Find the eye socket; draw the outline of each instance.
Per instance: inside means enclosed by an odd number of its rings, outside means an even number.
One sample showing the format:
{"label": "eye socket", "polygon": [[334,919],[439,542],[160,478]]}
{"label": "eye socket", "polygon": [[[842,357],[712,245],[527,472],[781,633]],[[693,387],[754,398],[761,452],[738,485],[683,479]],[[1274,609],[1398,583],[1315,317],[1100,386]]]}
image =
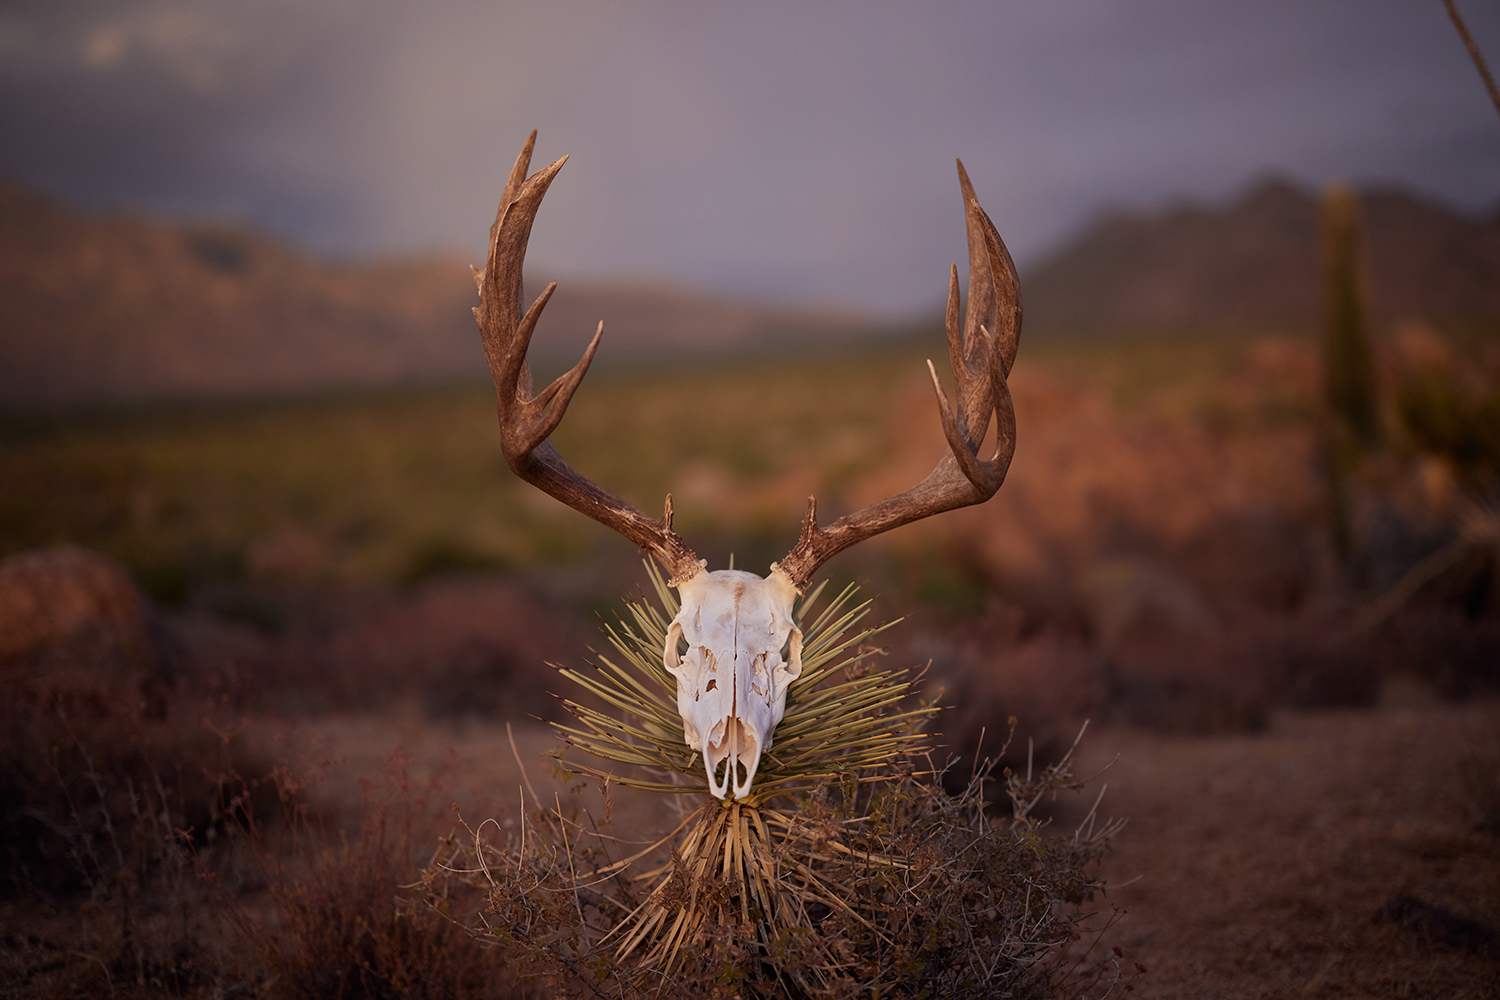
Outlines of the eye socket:
{"label": "eye socket", "polygon": [[792,662],[793,653],[800,657],[803,635],[800,629],[794,626],[789,631],[786,640],[781,647],[780,654],[782,662],[788,664]]}
{"label": "eye socket", "polygon": [[684,635],[682,626],[678,623],[674,623],[669,627],[666,637],[665,647],[663,653],[666,666],[671,670],[675,670],[681,664],[682,658],[690,647]]}

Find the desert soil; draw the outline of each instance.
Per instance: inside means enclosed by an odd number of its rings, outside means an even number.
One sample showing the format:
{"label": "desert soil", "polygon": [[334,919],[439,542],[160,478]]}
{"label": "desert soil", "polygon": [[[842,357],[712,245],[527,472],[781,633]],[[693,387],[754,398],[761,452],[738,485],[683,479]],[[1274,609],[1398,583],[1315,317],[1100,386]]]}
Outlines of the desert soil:
{"label": "desert soil", "polygon": [[[1479,809],[1460,776],[1476,764],[1500,770],[1500,704],[1461,706],[1411,705],[1357,712],[1276,715],[1264,733],[1179,739],[1120,729],[1091,734],[1082,751],[1082,766],[1098,768],[1115,757],[1101,811],[1130,818],[1103,870],[1112,886],[1107,902],[1124,912],[1105,940],[1147,968],[1135,991],[1153,997],[1500,997],[1500,941],[1490,940],[1488,953],[1474,953],[1486,934],[1456,917],[1500,928],[1500,836],[1478,829]],[[1403,895],[1449,914],[1407,908],[1400,922],[1378,917]]]}
{"label": "desert soil", "polygon": [[[1080,748],[1080,774],[1111,765],[1092,787],[1108,784],[1099,813],[1129,818],[1103,868],[1111,888],[1101,902],[1104,913],[1119,911],[1094,954],[1118,947],[1133,995],[1164,998],[1313,997],[1500,997],[1500,941],[1484,945],[1486,929],[1500,928],[1500,836],[1478,827],[1479,806],[1460,776],[1476,763],[1500,769],[1500,704],[1438,705],[1415,700],[1374,710],[1276,714],[1264,732],[1196,737],[1167,736],[1128,728],[1091,729]],[[326,769],[322,794],[353,807],[364,790],[358,779],[388,773],[391,753],[402,749],[418,786],[436,774],[437,798],[453,797],[470,821],[514,812],[523,780],[518,754],[538,796],[568,804],[568,790],[545,755],[557,742],[545,727],[471,723],[437,728],[427,721],[351,716],[266,734],[280,754],[337,762]],[[648,830],[666,818],[659,804],[633,800],[627,791],[616,798],[618,829]],[[1065,830],[1087,812],[1088,798],[1058,803],[1054,829]],[[1380,916],[1399,897],[1418,899],[1394,920]]]}

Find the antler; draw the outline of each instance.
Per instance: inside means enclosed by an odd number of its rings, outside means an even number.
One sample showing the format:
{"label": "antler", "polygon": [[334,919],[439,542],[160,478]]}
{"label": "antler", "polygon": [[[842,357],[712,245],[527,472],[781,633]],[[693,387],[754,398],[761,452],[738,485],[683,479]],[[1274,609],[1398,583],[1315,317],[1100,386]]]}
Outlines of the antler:
{"label": "antler", "polygon": [[[980,206],[960,160],[958,170],[967,219],[970,285],[964,320],[960,327],[958,270],[952,266],[945,324],[951,364],[957,380],[956,405],[950,403],[930,360],[928,364],[949,449],[927,477],[910,489],[820,527],[817,523],[815,498],[811,496],[798,542],[773,571],[780,571],[800,592],[820,565],[840,551],[878,533],[944,511],[984,502],[998,490],[1006,475],[1015,448],[1015,418],[1007,380],[1017,351],[1022,315],[1015,267],[992,222]],[[496,389],[503,450],[510,468],[527,482],[634,541],[656,559],[674,585],[695,575],[705,566],[671,528],[672,504],[668,494],[662,518],[654,519],[585,478],[564,461],[548,439],[586,373],[602,338],[602,322],[578,363],[536,395],[525,356],[535,325],[557,285],[551,282],[525,313],[521,311],[523,262],[531,228],[544,195],[567,157],[527,177],[536,134],[533,130],[510,174],[491,231],[486,268],[474,272],[482,304],[474,309]],[[996,447],[989,459],[978,456],[993,413],[996,420]]]}
{"label": "antler", "polygon": [[[945,323],[951,363],[957,380],[957,411],[951,406],[930,360],[928,365],[937,397],[940,417],[949,448],[932,472],[916,486],[819,528],[814,497],[810,498],[799,541],[778,565],[800,592],[820,565],[840,551],[874,535],[934,514],[986,501],[998,490],[1006,475],[1015,448],[1015,416],[1007,381],[1018,346],[1022,315],[1016,270],[993,224],[979,204],[961,161],[957,164],[967,221],[970,284],[966,314],[960,331],[957,266],[952,266]],[[996,417],[996,448],[987,460],[977,455],[988,429],[991,412]]]}
{"label": "antler", "polygon": [[632,540],[656,559],[674,585],[700,571],[704,565],[671,528],[672,504],[668,494],[662,518],[654,519],[585,478],[561,457],[548,439],[560,422],[601,341],[602,321],[578,364],[533,396],[532,378],[525,357],[536,323],[557,285],[552,281],[523,315],[521,311],[523,261],[534,219],[549,185],[566,161],[566,156],[530,176],[526,176],[537,133],[533,130],[509,175],[491,231],[486,269],[473,269],[481,303],[474,311],[495,385],[503,451],[509,466],[520,478]]}

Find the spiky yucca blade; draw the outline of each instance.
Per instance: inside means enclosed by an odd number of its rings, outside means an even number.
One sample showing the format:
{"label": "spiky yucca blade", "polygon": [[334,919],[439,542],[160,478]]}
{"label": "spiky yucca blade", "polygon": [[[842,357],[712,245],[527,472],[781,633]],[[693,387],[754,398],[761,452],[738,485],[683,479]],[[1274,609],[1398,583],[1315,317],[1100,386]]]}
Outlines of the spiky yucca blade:
{"label": "spiky yucca blade", "polygon": [[[878,652],[867,642],[893,623],[860,629],[870,602],[856,602],[857,589],[851,584],[817,613],[803,631],[802,673],[788,691],[785,716],[774,732],[745,805],[759,806],[776,797],[808,791],[837,779],[860,781],[924,749],[919,725],[934,711],[927,705],[902,710],[916,679],[912,671],[871,668],[866,662]],[[613,710],[619,716],[565,700],[575,722],[556,725],[567,744],[603,761],[626,766],[628,773],[607,772],[596,765],[569,760],[569,768],[633,788],[684,793],[707,792],[707,781],[699,752],[685,743],[676,700],[676,681],[661,662],[665,635],[680,606],[655,565],[646,563],[657,601],[630,602],[627,615],[606,628],[607,638],[620,659],[600,655],[594,671],[559,671]],[[822,598],[822,583],[793,609],[798,620]]]}

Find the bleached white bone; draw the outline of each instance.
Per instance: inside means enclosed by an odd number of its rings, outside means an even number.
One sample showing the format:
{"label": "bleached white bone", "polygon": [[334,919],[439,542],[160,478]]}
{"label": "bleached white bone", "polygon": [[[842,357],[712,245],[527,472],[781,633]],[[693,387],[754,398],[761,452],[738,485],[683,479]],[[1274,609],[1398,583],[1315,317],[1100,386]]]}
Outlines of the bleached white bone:
{"label": "bleached white bone", "polygon": [[667,631],[663,663],[677,681],[678,706],[684,723],[684,741],[702,754],[711,793],[722,800],[732,791],[735,800],[748,795],[763,752],[771,747],[774,728],[783,718],[788,687],[801,674],[802,633],[791,616],[797,590],[788,576],[775,566],[766,578],[737,570],[700,571],[677,584],[682,607]]}

